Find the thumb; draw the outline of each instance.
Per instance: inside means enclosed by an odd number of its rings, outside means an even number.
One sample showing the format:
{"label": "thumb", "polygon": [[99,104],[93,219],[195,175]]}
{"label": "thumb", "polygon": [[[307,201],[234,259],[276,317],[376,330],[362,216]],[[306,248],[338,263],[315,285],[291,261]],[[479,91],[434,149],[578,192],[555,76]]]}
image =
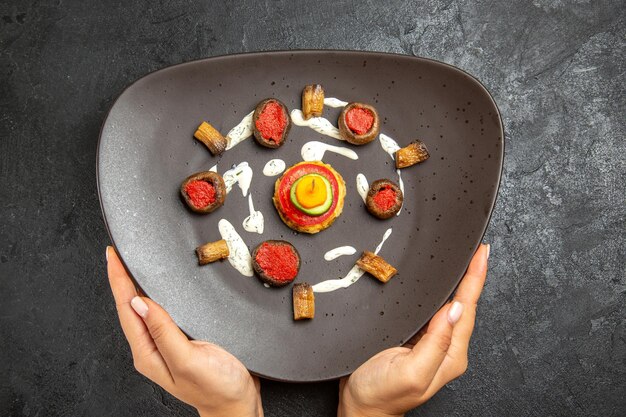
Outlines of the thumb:
{"label": "thumb", "polygon": [[166,311],[159,305],[149,298],[136,296],[131,301],[131,305],[137,314],[142,317],[151,336],[157,348],[170,369],[179,368],[186,360],[189,356],[191,348],[191,344],[185,335],[179,328]]}
{"label": "thumb", "polygon": [[463,311],[463,304],[459,302],[454,302],[445,306],[437,312],[428,325],[425,333],[420,340],[414,347],[411,352],[410,357],[411,366],[413,370],[412,374],[419,378],[427,387],[433,379],[446,356],[451,343],[453,330],[454,326],[460,318]]}

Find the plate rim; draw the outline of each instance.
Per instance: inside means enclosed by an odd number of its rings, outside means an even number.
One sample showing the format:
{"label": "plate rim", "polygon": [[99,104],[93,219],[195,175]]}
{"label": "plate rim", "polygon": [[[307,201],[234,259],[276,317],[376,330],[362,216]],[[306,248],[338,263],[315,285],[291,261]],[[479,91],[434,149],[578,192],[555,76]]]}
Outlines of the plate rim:
{"label": "plate rim", "polygon": [[[497,185],[490,206],[490,210],[477,245],[473,249],[474,254],[483,240],[495,210],[500,191],[504,162],[506,143],[504,125],[500,110],[493,96],[483,83],[477,78],[463,69],[451,64],[431,58],[405,54],[364,50],[324,49],[283,49],[225,54],[195,59],[171,65],[148,72],[128,84],[117,96],[108,109],[101,125],[96,146],[96,185],[101,215],[110,241],[127,273],[135,285],[145,296],[150,297],[130,272],[128,267],[119,252],[111,231],[104,206],[100,174],[101,149],[103,133],[108,124],[111,112],[123,96],[138,83],[145,78],[155,73],[168,71],[206,61],[220,61],[236,57],[251,57],[267,55],[281,56],[290,55],[312,55],[322,53],[328,53],[340,55],[361,55],[373,57],[385,57],[425,62],[446,67],[467,77],[485,93],[495,110],[499,124],[501,146],[499,154],[500,160],[500,168],[497,174]],[[295,383],[306,383],[332,381],[349,375],[353,372],[339,371],[336,376],[321,378],[294,380],[271,376],[256,372],[246,367],[251,374],[266,379],[280,382]],[[393,347],[403,346],[406,342],[420,331],[452,296],[456,291],[471,261],[471,257],[454,286],[438,305],[433,314],[411,334],[404,339],[401,343]],[[194,340],[182,327],[183,332],[189,339]]]}

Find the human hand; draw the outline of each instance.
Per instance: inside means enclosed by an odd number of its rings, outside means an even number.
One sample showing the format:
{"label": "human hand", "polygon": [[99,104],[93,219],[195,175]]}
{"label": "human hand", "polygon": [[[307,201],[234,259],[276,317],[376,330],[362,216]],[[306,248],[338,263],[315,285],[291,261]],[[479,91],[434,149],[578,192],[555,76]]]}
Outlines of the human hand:
{"label": "human hand", "polygon": [[486,279],[489,245],[481,245],[472,259],[465,275],[459,285],[452,302],[445,305],[434,315],[429,324],[404,346],[388,349],[376,355],[363,364],[350,376],[340,381],[338,417],[383,417],[402,416],[405,412],[426,402],[446,384],[462,375],[467,368],[467,355],[470,338],[474,327],[477,303]]}
{"label": "human hand", "polygon": [[202,417],[263,416],[259,380],[251,375],[240,361],[219,346],[204,341],[189,341],[164,309],[148,298],[138,296],[137,290],[115,251],[112,247],[107,247],[107,258],[109,282],[114,296],[122,329],[130,345],[136,370],[182,401],[194,406]]}

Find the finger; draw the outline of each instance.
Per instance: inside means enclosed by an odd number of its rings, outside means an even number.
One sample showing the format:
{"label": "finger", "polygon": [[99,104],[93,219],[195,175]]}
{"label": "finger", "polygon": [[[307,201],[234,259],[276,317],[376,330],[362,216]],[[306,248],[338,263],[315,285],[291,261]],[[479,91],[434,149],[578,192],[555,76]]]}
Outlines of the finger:
{"label": "finger", "polygon": [[464,304],[464,312],[463,316],[455,327],[453,334],[452,347],[450,354],[461,357],[466,356],[469,343],[474,328],[476,312],[476,306],[484,286],[486,278],[490,245],[481,245],[472,259],[465,275],[461,282],[453,299]]}
{"label": "finger", "polygon": [[[481,244],[480,246],[472,259],[464,277],[458,287],[455,295],[454,300],[464,303],[466,312],[469,310],[475,310],[471,306],[477,302],[485,282],[487,267],[487,259],[489,255],[490,245]],[[426,326],[407,341],[403,346],[411,348],[418,343],[425,332]],[[468,314],[463,316],[464,320],[455,326],[454,334],[460,333],[459,327],[463,327],[462,322],[474,322]]]}
{"label": "finger", "polygon": [[135,367],[141,373],[158,384],[163,386],[172,380],[164,361],[157,349],[143,321],[135,312],[131,306],[131,300],[137,295],[134,284],[126,271],[113,247],[107,247],[107,266],[109,282],[113,293],[121,326],[125,336],[129,343],[133,357]]}
{"label": "finger", "polygon": [[158,350],[165,361],[169,369],[173,371],[183,369],[190,361],[191,353],[193,346],[166,311],[159,305],[148,298],[141,297],[137,296],[131,301],[131,305],[135,311],[143,320]]}
{"label": "finger", "polygon": [[468,351],[470,339],[474,329],[476,313],[476,304],[483,289],[486,277],[490,245],[481,245],[471,261],[466,274],[460,284],[454,299],[464,304],[463,314],[454,328],[450,348],[429,389],[433,395],[442,387],[465,372],[468,364]]}
{"label": "finger", "polygon": [[481,244],[472,259],[465,274],[458,287],[453,300],[459,301],[465,304],[476,304],[479,298],[485,283],[487,271],[490,245]]}
{"label": "finger", "polygon": [[419,376],[419,383],[425,388],[429,386],[446,356],[452,340],[453,329],[462,314],[463,305],[459,303],[454,303],[446,305],[437,312],[430,322],[425,333],[412,350],[409,356],[409,373]]}

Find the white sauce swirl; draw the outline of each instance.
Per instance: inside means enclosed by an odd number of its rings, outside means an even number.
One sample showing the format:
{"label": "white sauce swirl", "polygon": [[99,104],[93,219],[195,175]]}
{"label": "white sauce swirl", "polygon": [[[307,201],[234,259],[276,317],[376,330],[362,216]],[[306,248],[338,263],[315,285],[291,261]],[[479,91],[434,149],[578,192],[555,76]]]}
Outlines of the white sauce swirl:
{"label": "white sauce swirl", "polygon": [[388,136],[383,133],[380,133],[379,137],[381,145],[384,151],[389,154],[393,161],[394,159],[395,161],[395,152],[399,150],[401,148],[400,147],[395,140]]}
{"label": "white sauce swirl", "polygon": [[330,97],[324,99],[324,105],[327,106],[335,108],[344,107],[349,103],[336,98]]}
{"label": "white sauce swirl", "polygon": [[[321,282],[312,286],[313,292],[321,293],[330,292],[342,288],[346,288],[359,280],[365,272],[355,264],[353,267],[344,278],[328,280]],[[385,233],[382,240],[375,250],[375,254],[378,254],[387,238],[391,235],[393,229],[389,228]]]}
{"label": "white sauce swirl", "polygon": [[249,277],[253,276],[252,259],[247,246],[241,237],[236,231],[232,224],[225,219],[221,219],[218,224],[219,231],[222,238],[226,241],[229,251],[229,255],[228,259],[230,264],[243,275]]}
{"label": "white sauce swirl", "polygon": [[227,143],[226,150],[232,149],[235,146],[252,135],[253,133],[253,117],[254,111],[252,111],[243,118],[240,123],[230,130],[226,137]]}
{"label": "white sauce swirl", "polygon": [[366,198],[369,191],[369,186],[368,181],[363,173],[359,173],[356,178],[356,185],[357,191],[361,197],[364,203],[366,202]]}
{"label": "white sauce swirl", "polygon": [[324,258],[327,261],[331,261],[341,256],[348,255],[352,255],[356,253],[356,249],[354,247],[350,246],[342,246],[334,249],[330,250],[325,253]]}
{"label": "white sauce swirl", "polygon": [[[400,148],[396,141],[390,137],[382,133],[380,133],[379,137],[381,145],[384,151],[388,153],[393,161],[395,161],[395,152],[399,150]],[[403,181],[401,177],[401,170],[396,168],[396,172],[398,176],[398,185],[404,196],[404,185]],[[400,216],[402,206],[398,212],[397,212],[396,216]]]}
{"label": "white sauce swirl", "polygon": [[251,182],[253,174],[252,170],[249,165],[248,162],[244,161],[224,173],[223,177],[226,188],[226,192],[229,193],[232,189],[232,188],[236,182],[242,191],[244,197],[247,195]]}
{"label": "white sauce swirl", "polygon": [[263,174],[266,176],[274,176],[278,175],[284,171],[286,167],[285,161],[281,159],[272,159],[266,163],[263,169]]}
{"label": "white sauce swirl", "polygon": [[339,140],[343,140],[340,135],[339,130],[328,120],[322,117],[312,117],[305,121],[302,111],[298,109],[295,109],[290,112],[291,119],[293,123],[299,126],[307,126],[321,134],[332,137]]}
{"label": "white sauce swirl", "polygon": [[242,226],[247,231],[251,233],[255,233],[262,234],[264,230],[264,218],[263,214],[259,211],[255,211],[253,203],[251,194],[248,195],[249,207],[250,215],[244,219]]}
{"label": "white sauce swirl", "polygon": [[353,160],[357,160],[358,156],[355,152],[348,148],[335,146],[326,144],[322,142],[316,141],[311,141],[306,143],[305,143],[301,149],[301,155],[304,161],[321,161],[326,151],[330,151],[344,156],[348,158]]}
{"label": "white sauce swirl", "polygon": [[374,251],[375,254],[378,254],[382,248],[383,245],[386,240],[388,239],[392,232],[392,228],[389,228],[385,233],[381,241]]}

